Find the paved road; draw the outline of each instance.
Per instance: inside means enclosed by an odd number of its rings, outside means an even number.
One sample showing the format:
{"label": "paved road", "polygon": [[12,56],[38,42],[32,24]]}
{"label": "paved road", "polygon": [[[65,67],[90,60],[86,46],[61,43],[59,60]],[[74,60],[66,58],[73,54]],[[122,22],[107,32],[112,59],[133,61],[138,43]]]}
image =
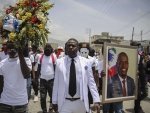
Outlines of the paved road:
{"label": "paved road", "polygon": [[[33,94],[32,94],[29,104],[29,113],[42,113],[42,111],[40,105],[40,99],[39,97],[39,101],[35,103],[34,104],[33,98]],[[141,102],[141,105],[143,109],[144,113],[150,113],[150,83],[149,86],[149,93],[148,97]],[[124,109],[125,113],[134,113],[133,109],[134,107],[134,101],[132,100],[128,101],[124,101],[123,104]],[[47,98],[47,106],[49,106],[49,102],[48,99],[50,98]],[[92,111],[93,109],[93,113],[96,113],[93,108]],[[102,113],[102,109],[101,112]]]}

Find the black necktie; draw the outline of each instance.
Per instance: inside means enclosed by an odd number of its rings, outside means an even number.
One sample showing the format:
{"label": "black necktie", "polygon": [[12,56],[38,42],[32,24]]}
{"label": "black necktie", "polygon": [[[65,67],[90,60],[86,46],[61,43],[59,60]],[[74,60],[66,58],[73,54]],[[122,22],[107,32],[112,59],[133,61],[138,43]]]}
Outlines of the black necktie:
{"label": "black necktie", "polygon": [[70,71],[70,75],[69,88],[69,94],[73,97],[76,93],[76,71],[74,61],[74,59],[72,59],[71,62]]}

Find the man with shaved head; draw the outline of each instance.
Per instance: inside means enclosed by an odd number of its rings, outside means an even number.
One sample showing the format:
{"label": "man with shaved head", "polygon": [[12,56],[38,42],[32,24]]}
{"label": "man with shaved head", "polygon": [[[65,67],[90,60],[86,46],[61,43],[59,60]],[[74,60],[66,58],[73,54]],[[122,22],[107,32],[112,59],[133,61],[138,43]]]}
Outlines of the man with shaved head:
{"label": "man with shaved head", "polygon": [[122,52],[118,54],[117,63],[116,63],[118,71],[118,74],[117,74],[110,78],[108,86],[111,85],[111,89],[112,89],[110,92],[110,88],[107,93],[108,93],[108,98],[122,97],[127,96],[133,96],[134,94],[135,87],[134,84],[134,80],[129,76],[127,74],[129,66],[129,62],[127,54],[124,52]]}
{"label": "man with shaved head", "polygon": [[[129,59],[126,53],[124,52],[122,52],[118,54],[118,56],[116,64],[118,73],[116,74],[112,77],[108,79],[107,92],[107,98],[113,98],[120,97],[133,96],[135,91],[135,86],[133,78],[132,78],[129,76],[127,74],[129,66]],[[123,105],[122,107],[122,102],[115,102],[113,105],[113,106],[115,113],[122,113]]]}
{"label": "man with shaved head", "polygon": [[119,76],[123,79],[125,79],[126,78],[129,65],[128,58],[127,54],[123,52],[121,52],[118,56],[117,62],[118,72]]}

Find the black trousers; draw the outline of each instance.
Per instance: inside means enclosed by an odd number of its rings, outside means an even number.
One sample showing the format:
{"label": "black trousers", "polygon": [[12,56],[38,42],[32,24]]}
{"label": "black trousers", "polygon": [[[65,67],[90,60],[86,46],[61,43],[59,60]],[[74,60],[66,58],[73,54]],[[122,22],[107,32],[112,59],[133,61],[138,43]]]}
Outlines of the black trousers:
{"label": "black trousers", "polygon": [[102,95],[102,78],[99,78],[99,95]]}
{"label": "black trousers", "polygon": [[139,85],[138,90],[138,96],[136,101],[135,99],[134,105],[134,109],[135,113],[140,113],[141,106],[140,105],[141,101],[147,97],[148,95],[148,84],[144,82],[141,82],[139,79],[139,81],[138,84],[139,82],[138,87]]}
{"label": "black trousers", "polygon": [[40,79],[40,91],[41,103],[41,107],[43,111],[43,112],[47,112],[46,102],[47,92],[48,92],[50,99],[50,103],[52,103],[52,95],[53,85],[54,79],[48,80],[48,81],[44,79]]}
{"label": "black trousers", "polygon": [[[32,84],[34,92],[37,97],[38,94],[38,89],[39,83],[38,78],[40,77],[36,76],[35,77],[35,81],[37,82],[33,82],[32,80]],[[36,71],[35,70],[35,75],[38,75],[36,73],[38,72]],[[33,76],[32,77],[33,79]]]}
{"label": "black trousers", "polygon": [[4,104],[0,104],[0,113],[28,113],[28,105],[27,104],[23,105],[12,106]]}

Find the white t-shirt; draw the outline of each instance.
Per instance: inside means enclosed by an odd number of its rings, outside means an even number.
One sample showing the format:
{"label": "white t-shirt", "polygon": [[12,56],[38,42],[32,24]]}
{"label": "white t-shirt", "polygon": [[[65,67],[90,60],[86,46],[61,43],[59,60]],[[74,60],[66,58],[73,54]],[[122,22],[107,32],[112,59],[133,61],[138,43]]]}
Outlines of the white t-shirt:
{"label": "white t-shirt", "polygon": [[94,57],[88,56],[89,61],[90,59],[91,67],[95,67],[95,70],[99,69],[98,68],[98,60]]}
{"label": "white t-shirt", "polygon": [[[40,78],[47,80],[53,79],[54,77],[54,65],[53,67],[52,57],[50,56],[46,56],[44,55],[42,60],[41,67],[41,73],[40,71],[41,75]],[[54,61],[55,63],[57,58],[56,55],[54,53],[52,53],[54,57]],[[38,61],[38,64],[40,64],[40,58]]]}
{"label": "white t-shirt", "polygon": [[99,60],[101,61],[98,61],[98,68],[99,78],[101,78],[101,72],[103,69],[103,60]]}
{"label": "white t-shirt", "polygon": [[6,58],[8,58],[8,53],[6,56],[3,50],[1,53],[0,51],[0,61],[1,61]]}
{"label": "white t-shirt", "polygon": [[38,65],[38,60],[40,59],[41,55],[37,53],[36,54],[32,54],[30,57],[31,62],[34,63],[35,61],[34,71],[37,71]]}
{"label": "white t-shirt", "polygon": [[[28,103],[27,89],[26,87],[27,83],[26,78],[25,80],[21,71],[20,62],[18,57],[13,59],[7,58],[5,59],[0,62],[0,76],[1,74],[4,78],[4,84],[3,91],[1,95],[1,98],[0,103],[1,103],[14,106],[17,105],[23,105]],[[25,60],[29,68],[31,69],[31,62],[29,58],[25,58]]]}
{"label": "white t-shirt", "polygon": [[91,66],[94,67],[95,66],[95,62],[93,57],[89,56],[88,57],[88,58],[90,61]]}
{"label": "white t-shirt", "polygon": [[65,53],[66,52],[61,52],[59,56],[58,55],[58,59],[64,57]]}

